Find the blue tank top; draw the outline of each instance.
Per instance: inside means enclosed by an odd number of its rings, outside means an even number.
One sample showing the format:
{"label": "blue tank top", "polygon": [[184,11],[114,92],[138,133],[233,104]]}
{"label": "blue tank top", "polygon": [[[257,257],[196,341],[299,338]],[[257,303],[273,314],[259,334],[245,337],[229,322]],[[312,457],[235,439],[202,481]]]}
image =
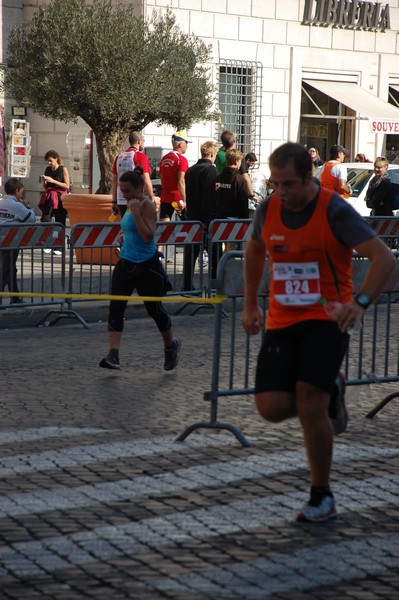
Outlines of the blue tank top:
{"label": "blue tank top", "polygon": [[135,220],[131,212],[127,210],[124,215],[121,222],[121,227],[124,233],[124,241],[121,248],[120,257],[134,263],[141,263],[153,257],[157,251],[155,243],[153,239],[149,242],[145,242],[138,232]]}

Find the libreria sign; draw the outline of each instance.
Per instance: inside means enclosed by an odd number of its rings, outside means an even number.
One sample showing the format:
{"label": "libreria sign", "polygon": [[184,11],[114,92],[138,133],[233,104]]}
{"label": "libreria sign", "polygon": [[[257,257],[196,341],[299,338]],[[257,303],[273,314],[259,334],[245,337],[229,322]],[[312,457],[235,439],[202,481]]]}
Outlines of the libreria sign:
{"label": "libreria sign", "polygon": [[386,29],[390,29],[390,23],[389,4],[383,5],[378,2],[371,2],[359,0],[305,0],[305,4],[302,25],[330,26],[349,29],[384,32]]}

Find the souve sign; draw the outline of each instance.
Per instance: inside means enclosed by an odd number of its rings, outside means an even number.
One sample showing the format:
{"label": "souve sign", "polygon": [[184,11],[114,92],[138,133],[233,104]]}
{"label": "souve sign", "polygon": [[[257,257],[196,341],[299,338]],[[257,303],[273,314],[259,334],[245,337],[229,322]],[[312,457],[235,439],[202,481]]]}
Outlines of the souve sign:
{"label": "souve sign", "polygon": [[375,133],[392,134],[399,134],[399,120],[375,119],[370,119],[369,122],[371,131]]}
{"label": "souve sign", "polygon": [[370,2],[359,0],[355,1],[351,0],[305,0],[305,4],[302,25],[330,26],[349,29],[384,32],[386,29],[390,29],[390,23],[389,4],[383,5],[378,2]]}

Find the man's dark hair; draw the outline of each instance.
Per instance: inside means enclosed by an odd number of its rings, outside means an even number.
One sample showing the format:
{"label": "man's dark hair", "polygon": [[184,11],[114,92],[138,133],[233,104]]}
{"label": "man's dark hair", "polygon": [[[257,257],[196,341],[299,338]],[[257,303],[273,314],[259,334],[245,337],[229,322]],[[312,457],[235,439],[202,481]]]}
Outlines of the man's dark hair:
{"label": "man's dark hair", "polygon": [[136,143],[141,141],[143,137],[142,133],[139,131],[132,131],[129,135],[129,142],[130,146],[132,146]]}
{"label": "man's dark hair", "polygon": [[142,176],[139,172],[135,171],[129,171],[122,173],[118,180],[121,182],[130,182],[134,188],[138,189],[137,188],[144,185],[144,181]]}
{"label": "man's dark hair", "polygon": [[14,195],[16,191],[17,190],[25,187],[24,186],[22,180],[18,178],[11,178],[5,182],[4,188],[7,195]]}
{"label": "man's dark hair", "polygon": [[228,130],[225,131],[221,133],[221,141],[224,147],[228,149],[232,147],[236,141],[236,135],[232,132]]}
{"label": "man's dark hair", "polygon": [[256,153],[250,152],[245,155],[245,160],[249,160],[255,162],[257,161],[257,158],[255,154]]}
{"label": "man's dark hair", "polygon": [[306,148],[300,144],[291,142],[287,142],[273,151],[269,158],[269,166],[281,169],[285,167],[289,164],[293,164],[296,174],[303,179],[301,180],[304,182],[308,174],[313,171],[312,161]]}
{"label": "man's dark hair", "polygon": [[339,145],[334,145],[330,150],[330,160],[332,160],[336,159],[341,152],[345,154],[347,154],[347,149],[343,147],[344,146],[337,144]]}

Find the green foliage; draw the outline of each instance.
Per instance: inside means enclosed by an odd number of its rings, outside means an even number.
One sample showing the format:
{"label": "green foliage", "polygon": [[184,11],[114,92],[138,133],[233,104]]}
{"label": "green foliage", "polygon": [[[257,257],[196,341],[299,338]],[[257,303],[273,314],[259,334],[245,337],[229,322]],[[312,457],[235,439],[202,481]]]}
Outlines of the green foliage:
{"label": "green foliage", "polygon": [[205,64],[210,61],[210,48],[197,38],[183,33],[178,27],[170,9],[164,16],[155,12],[150,20],[133,17],[133,7],[121,4],[113,5],[111,0],[95,0],[88,6],[84,0],[53,0],[50,4],[37,10],[32,20],[13,29],[9,37],[8,52],[8,66],[5,77],[5,89],[16,101],[29,105],[41,116],[67,122],[80,117],[93,129],[99,142],[104,145],[105,154],[115,154],[131,129],[141,129],[151,122],[170,125],[175,128],[188,128],[194,122],[207,120],[212,102],[212,89]]}

